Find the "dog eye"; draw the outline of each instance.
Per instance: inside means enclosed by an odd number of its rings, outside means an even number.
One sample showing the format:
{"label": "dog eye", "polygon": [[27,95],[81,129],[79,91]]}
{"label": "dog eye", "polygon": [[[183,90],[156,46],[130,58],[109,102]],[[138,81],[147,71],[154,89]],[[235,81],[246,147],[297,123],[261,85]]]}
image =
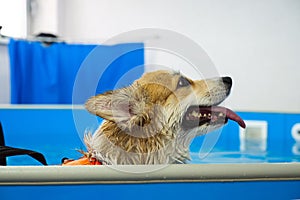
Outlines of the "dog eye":
{"label": "dog eye", "polygon": [[177,88],[189,86],[190,84],[189,80],[185,79],[187,78],[181,76],[179,79],[177,86]]}

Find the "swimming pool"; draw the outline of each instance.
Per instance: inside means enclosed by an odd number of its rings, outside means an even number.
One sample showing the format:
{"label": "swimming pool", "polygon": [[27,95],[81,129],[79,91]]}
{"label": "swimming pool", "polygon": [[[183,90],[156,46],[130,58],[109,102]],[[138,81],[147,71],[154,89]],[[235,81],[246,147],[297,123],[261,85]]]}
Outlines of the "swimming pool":
{"label": "swimming pool", "polygon": [[63,157],[77,158],[81,155],[75,149],[84,149],[78,129],[74,123],[74,108],[79,112],[85,112],[81,107],[33,106],[11,106],[0,108],[0,119],[5,133],[6,145],[35,150],[44,154],[50,166],[45,167],[28,156],[15,156],[8,159],[8,166],[0,168],[0,189],[1,199],[15,199],[19,198],[26,199],[59,199],[84,198],[88,195],[101,198],[115,198],[130,199],[142,197],[146,199],[161,198],[216,198],[241,199],[265,198],[280,199],[293,199],[300,198],[300,145],[291,137],[291,128],[300,121],[300,114],[260,113],[239,113],[245,120],[267,121],[267,137],[263,137],[265,141],[257,140],[257,134],[248,141],[242,141],[239,128],[233,122],[226,125],[222,130],[194,140],[191,146],[191,162],[185,165],[137,166],[93,166],[65,167],[57,166]]}

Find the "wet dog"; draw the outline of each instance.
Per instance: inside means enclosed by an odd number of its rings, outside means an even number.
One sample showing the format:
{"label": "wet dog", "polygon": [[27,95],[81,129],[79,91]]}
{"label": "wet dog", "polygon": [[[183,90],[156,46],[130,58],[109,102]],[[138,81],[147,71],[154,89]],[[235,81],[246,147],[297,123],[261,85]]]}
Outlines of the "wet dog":
{"label": "wet dog", "polygon": [[89,158],[95,159],[103,163],[110,164],[154,164],[185,163],[190,159],[189,152],[189,146],[193,138],[203,135],[211,131],[219,128],[226,124],[229,119],[237,122],[241,127],[245,127],[245,123],[239,116],[229,109],[218,105],[225,100],[230,93],[232,85],[232,79],[229,77],[224,77],[202,80],[192,80],[177,72],[161,70],[147,73],[128,87],[107,92],[90,98],[86,103],[86,109],[91,113],[105,119],[100,126],[93,134],[89,133],[85,134],[85,142],[88,150],[87,154]]}

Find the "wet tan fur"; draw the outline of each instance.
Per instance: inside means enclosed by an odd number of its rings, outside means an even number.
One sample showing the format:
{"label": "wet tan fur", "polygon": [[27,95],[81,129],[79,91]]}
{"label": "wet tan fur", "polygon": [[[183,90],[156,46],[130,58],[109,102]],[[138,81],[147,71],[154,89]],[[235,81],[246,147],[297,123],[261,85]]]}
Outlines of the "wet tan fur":
{"label": "wet tan fur", "polygon": [[89,152],[99,159],[111,164],[152,164],[183,163],[190,158],[188,150],[191,140],[198,135],[205,134],[208,127],[199,127],[199,129],[189,132],[183,131],[180,125],[184,113],[189,105],[211,105],[223,101],[227,95],[222,94],[222,85],[219,80],[214,79],[194,81],[189,79],[190,86],[186,87],[178,88],[178,81],[182,75],[178,73],[170,71],[156,71],[147,73],[128,87],[104,93],[90,98],[86,103],[86,107],[89,112],[105,119],[103,123],[93,135],[87,134],[85,139]]}

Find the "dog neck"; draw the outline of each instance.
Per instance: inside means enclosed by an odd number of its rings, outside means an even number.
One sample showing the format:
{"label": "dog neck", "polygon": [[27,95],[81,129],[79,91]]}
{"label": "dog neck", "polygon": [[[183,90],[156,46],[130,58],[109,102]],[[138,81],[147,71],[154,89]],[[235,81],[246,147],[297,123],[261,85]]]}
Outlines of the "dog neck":
{"label": "dog neck", "polygon": [[127,152],[141,154],[148,153],[152,153],[158,151],[167,146],[171,145],[172,141],[174,141],[174,135],[168,128],[164,128],[158,132],[153,133],[149,133],[148,130],[152,128],[134,128],[130,130],[123,130],[119,125],[114,122],[109,121],[105,121],[101,127],[100,132],[109,140],[111,144]]}
{"label": "dog neck", "polygon": [[95,134],[85,141],[89,151],[91,153],[98,159],[110,164],[160,164],[185,163],[189,158],[189,153],[188,149],[190,140],[188,141],[187,137],[179,137],[174,134],[178,127],[172,127],[172,128],[164,126],[162,130],[159,132],[150,136],[145,137],[141,137],[141,132],[137,138],[136,133],[128,132],[128,130],[124,130],[117,124],[111,121],[104,121]]}

